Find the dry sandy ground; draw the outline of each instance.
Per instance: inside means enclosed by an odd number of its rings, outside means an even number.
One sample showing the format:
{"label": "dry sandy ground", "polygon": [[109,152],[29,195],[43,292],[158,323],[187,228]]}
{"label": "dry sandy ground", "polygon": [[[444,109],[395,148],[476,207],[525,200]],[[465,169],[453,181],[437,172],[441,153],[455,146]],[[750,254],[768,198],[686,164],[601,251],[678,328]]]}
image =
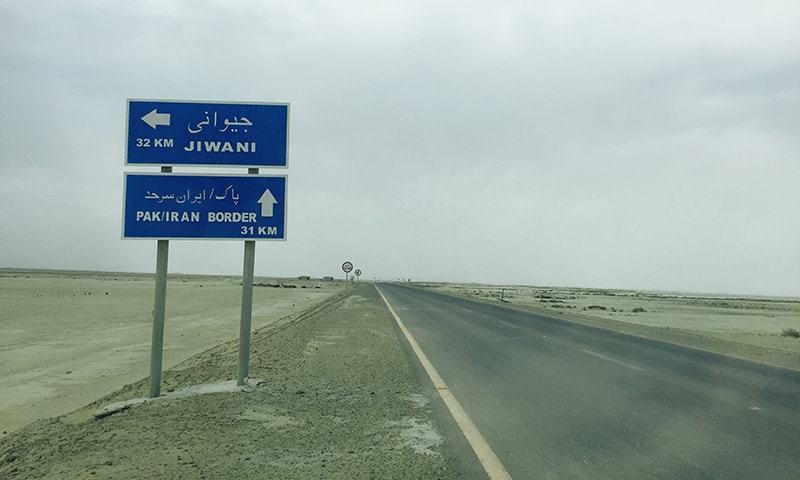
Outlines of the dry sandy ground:
{"label": "dry sandy ground", "polygon": [[416,285],[479,300],[499,302],[501,295],[506,305],[639,335],[800,370],[800,339],[781,336],[783,329],[793,328],[800,331],[800,298],[788,298],[703,295],[615,290],[464,284],[420,283]]}
{"label": "dry sandy ground", "polygon": [[[44,272],[0,270],[0,430],[0,437],[36,419],[66,413],[148,375],[151,336],[154,284],[153,275],[134,274]],[[169,278],[165,335],[164,368],[168,368],[189,357],[221,343],[238,337],[241,294],[240,279],[233,277],[176,276]],[[341,290],[344,282],[305,281],[256,278],[256,283],[293,285],[299,288],[254,287],[253,328],[260,328],[284,316],[301,311]]]}
{"label": "dry sandy ground", "polygon": [[[96,420],[91,415],[108,403],[146,395],[148,385],[144,379],[66,416],[37,421],[0,440],[0,478],[82,479],[87,478],[128,479],[140,478],[299,479],[458,479],[452,448],[444,443],[429,402],[435,393],[423,391],[393,325],[392,319],[372,285],[361,285],[333,297],[309,311],[265,327],[253,335],[251,375],[262,380],[248,392],[217,393],[180,398],[165,398],[139,405]],[[238,348],[234,341],[206,351],[164,373],[164,392],[179,391],[182,387],[225,381],[235,369]]]}

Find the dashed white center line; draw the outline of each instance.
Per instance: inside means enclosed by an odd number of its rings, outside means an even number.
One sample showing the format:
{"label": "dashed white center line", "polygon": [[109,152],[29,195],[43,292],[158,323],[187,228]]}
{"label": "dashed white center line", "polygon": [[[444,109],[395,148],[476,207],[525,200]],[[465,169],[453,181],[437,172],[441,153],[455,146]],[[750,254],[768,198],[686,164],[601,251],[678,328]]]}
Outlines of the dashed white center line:
{"label": "dashed white center line", "polygon": [[586,349],[581,349],[581,351],[585,353],[617,364],[637,371],[644,371],[644,369],[640,367],[618,360],[614,359]]}
{"label": "dashed white center line", "polygon": [[517,330],[522,329],[523,327],[519,325],[514,324],[503,320],[499,320],[499,323],[509,328],[511,328]]}

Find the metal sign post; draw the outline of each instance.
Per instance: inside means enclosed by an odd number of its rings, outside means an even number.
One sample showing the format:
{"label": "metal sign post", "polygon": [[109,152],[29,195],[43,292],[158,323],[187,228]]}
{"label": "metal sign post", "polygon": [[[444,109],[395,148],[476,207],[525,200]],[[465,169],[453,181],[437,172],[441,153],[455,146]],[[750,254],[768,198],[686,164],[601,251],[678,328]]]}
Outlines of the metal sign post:
{"label": "metal sign post", "polygon": [[158,240],[157,245],[156,279],[152,335],[151,350],[150,373],[149,398],[158,397],[160,394],[160,387],[163,351],[163,344],[165,320],[166,295],[168,260],[169,240]]}
{"label": "metal sign post", "polygon": [[[242,294],[240,325],[239,356],[238,376],[237,385],[241,386],[246,385],[249,374],[249,363],[251,334],[252,312],[252,299],[254,272],[255,252],[255,241],[251,240],[245,240],[244,247]],[[250,168],[247,173],[257,175],[258,173],[258,168]]]}
{"label": "metal sign post", "polygon": [[358,282],[359,278],[360,277],[362,273],[360,269],[356,269],[354,272],[355,277],[355,281]]}
{"label": "metal sign post", "polygon": [[[156,279],[154,299],[150,370],[149,381],[149,398],[160,396],[160,386],[163,355],[163,343],[165,320],[166,296],[169,244],[169,240],[157,240]],[[165,173],[171,172],[171,167],[162,167],[161,171]]]}

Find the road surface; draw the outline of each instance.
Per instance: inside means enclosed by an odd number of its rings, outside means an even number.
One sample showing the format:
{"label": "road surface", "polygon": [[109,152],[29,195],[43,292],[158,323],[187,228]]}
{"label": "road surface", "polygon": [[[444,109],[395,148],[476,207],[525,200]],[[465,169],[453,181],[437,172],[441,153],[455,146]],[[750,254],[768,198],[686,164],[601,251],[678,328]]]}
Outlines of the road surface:
{"label": "road surface", "polygon": [[382,292],[513,479],[800,479],[800,373],[559,320],[400,285],[381,284]]}

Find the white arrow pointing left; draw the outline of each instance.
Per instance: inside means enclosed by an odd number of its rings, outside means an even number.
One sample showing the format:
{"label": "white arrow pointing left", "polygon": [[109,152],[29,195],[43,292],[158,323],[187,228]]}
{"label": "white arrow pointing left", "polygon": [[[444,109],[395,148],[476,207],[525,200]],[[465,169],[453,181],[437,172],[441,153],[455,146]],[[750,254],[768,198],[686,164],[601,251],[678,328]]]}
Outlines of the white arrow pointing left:
{"label": "white arrow pointing left", "polygon": [[140,118],[148,125],[155,130],[158,125],[170,126],[171,116],[169,113],[158,113],[156,108]]}
{"label": "white arrow pointing left", "polygon": [[261,204],[261,217],[273,217],[274,204],[278,203],[268,188],[262,195],[257,202],[257,203]]}

